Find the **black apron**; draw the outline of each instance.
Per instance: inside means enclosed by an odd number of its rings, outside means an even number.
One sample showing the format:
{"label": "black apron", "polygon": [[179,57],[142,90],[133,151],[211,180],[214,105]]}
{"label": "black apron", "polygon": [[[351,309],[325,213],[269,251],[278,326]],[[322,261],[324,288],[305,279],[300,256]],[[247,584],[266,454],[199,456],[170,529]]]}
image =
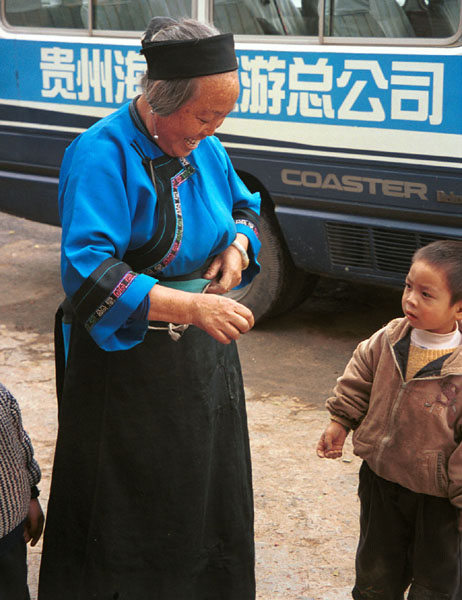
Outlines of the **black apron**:
{"label": "black apron", "polygon": [[59,429],[43,552],[39,600],[250,600],[255,598],[252,489],[248,435],[242,381],[235,344],[221,345],[199,329],[190,327],[177,343],[164,331],[148,331],[144,342],[127,351],[105,352],[96,345],[81,326],[75,325],[73,331],[59,419]]}

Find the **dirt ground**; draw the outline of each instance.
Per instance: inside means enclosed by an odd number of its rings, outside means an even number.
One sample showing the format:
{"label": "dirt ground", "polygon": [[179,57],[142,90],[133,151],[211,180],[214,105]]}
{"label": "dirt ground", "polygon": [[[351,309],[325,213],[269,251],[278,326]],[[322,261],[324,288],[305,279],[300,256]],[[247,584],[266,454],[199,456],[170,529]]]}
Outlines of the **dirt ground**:
{"label": "dirt ground", "polygon": [[[314,454],[314,446],[325,424],[326,418],[324,411],[309,406],[295,397],[260,395],[247,388],[248,413],[252,446],[256,518],[256,540],[258,600],[341,600],[349,598],[353,575],[353,560],[357,534],[357,512],[356,487],[359,462],[348,447],[344,460],[335,462],[317,459]],[[33,441],[36,455],[42,468],[41,505],[46,510],[56,429],[53,350],[50,335],[13,330],[0,326],[0,380],[13,391],[21,403],[24,424]],[[29,551],[31,598],[35,600],[41,548],[40,543]]]}
{"label": "dirt ground", "polygon": [[[285,338],[264,327],[249,333],[245,342],[240,343],[246,389],[253,461],[256,522],[256,544],[258,600],[345,600],[349,598],[354,576],[354,556],[358,532],[357,476],[360,462],[352,453],[349,441],[343,459],[334,462],[316,458],[314,448],[327,420],[321,401],[333,384],[362,331],[360,326],[354,335],[335,334],[335,318],[331,316],[326,339],[321,338],[309,318],[298,333],[292,318],[293,336],[284,349],[276,350]],[[59,278],[59,229],[29,223],[0,214],[0,380],[14,393],[21,403],[24,423],[31,437],[43,474],[40,500],[46,510],[57,424],[52,337],[53,313],[61,297]],[[35,600],[41,548],[41,542],[29,554],[31,599]],[[326,365],[314,359],[319,348],[324,348]]]}

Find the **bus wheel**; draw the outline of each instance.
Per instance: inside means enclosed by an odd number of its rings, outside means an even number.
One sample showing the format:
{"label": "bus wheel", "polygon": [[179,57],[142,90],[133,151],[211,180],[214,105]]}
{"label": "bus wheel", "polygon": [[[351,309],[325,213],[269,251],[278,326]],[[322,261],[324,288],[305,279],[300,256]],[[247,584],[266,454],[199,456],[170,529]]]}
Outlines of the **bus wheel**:
{"label": "bus wheel", "polygon": [[290,256],[272,208],[265,203],[262,204],[259,228],[262,246],[258,258],[261,267],[261,271],[250,284],[240,289],[231,291],[226,295],[247,306],[251,309],[257,322],[269,317],[274,317],[290,310],[298,305],[312,293],[315,287],[318,277],[296,268]]}

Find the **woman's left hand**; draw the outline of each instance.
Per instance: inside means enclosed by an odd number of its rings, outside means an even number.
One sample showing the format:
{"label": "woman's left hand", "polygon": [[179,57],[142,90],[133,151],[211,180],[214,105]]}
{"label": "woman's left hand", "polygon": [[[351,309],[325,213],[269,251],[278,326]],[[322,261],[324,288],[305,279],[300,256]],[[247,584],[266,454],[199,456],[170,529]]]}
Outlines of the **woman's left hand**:
{"label": "woman's left hand", "polygon": [[[242,259],[240,251],[231,245],[215,258],[203,276],[206,279],[210,279],[211,283],[205,292],[216,294],[225,294],[240,283],[242,278]],[[246,250],[248,246],[248,238],[242,234],[237,234],[236,238]]]}

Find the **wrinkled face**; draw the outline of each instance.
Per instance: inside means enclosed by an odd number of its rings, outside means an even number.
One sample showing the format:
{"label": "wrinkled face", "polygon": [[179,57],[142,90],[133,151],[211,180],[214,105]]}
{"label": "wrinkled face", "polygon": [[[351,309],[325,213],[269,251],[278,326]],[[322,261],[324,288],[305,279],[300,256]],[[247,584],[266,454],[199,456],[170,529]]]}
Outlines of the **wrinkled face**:
{"label": "wrinkled face", "polygon": [[158,144],[166,154],[177,157],[186,156],[199,145],[200,141],[206,137],[214,134],[215,130],[222,124],[225,118],[235,105],[239,94],[239,83],[237,71],[222,74],[207,76],[199,78],[197,91],[193,97],[174,113],[166,117],[157,117],[155,122],[158,138]]}
{"label": "wrinkled face", "polygon": [[462,319],[462,302],[451,303],[451,293],[449,289],[445,272],[441,269],[423,261],[416,261],[412,265],[407,277],[402,299],[402,305],[403,311],[412,327],[440,334],[448,333],[454,330],[456,321]]}

